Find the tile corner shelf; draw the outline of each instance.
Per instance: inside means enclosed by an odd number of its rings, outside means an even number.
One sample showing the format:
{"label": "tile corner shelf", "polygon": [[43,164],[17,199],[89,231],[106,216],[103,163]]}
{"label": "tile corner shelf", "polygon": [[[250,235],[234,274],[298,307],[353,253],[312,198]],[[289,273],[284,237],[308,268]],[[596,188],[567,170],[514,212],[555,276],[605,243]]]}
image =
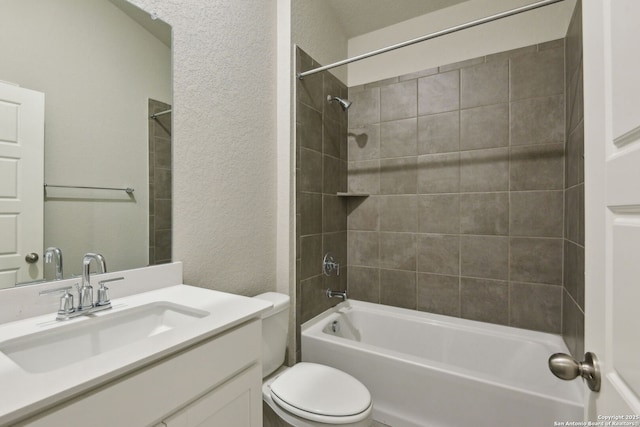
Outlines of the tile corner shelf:
{"label": "tile corner shelf", "polygon": [[370,195],[367,193],[360,193],[342,192],[337,192],[336,196],[337,195],[339,197],[367,197]]}

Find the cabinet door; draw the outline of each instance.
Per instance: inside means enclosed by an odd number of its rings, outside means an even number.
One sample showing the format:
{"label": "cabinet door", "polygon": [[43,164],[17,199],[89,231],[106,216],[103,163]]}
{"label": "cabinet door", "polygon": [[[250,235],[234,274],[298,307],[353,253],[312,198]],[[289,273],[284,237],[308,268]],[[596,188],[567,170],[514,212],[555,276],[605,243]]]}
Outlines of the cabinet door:
{"label": "cabinet door", "polygon": [[168,427],[260,427],[262,423],[261,366],[257,364],[210,392],[165,420],[164,424]]}

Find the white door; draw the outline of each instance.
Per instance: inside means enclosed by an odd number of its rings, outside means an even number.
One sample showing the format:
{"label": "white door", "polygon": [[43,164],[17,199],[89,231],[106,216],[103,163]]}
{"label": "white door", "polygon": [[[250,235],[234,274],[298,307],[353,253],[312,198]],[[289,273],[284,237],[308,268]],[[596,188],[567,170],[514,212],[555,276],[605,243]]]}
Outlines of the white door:
{"label": "white door", "polygon": [[585,203],[586,207],[585,232],[586,287],[585,316],[585,349],[596,354],[600,361],[602,376],[601,393],[587,392],[587,415],[589,420],[608,421],[605,417],[619,416],[618,422],[630,423],[613,425],[640,425],[640,302],[640,56],[638,50],[640,43],[640,0],[583,0],[585,136]]}
{"label": "white door", "polygon": [[[12,287],[17,282],[31,281],[42,278],[43,218],[44,128],[44,94],[39,92],[0,82],[0,288]],[[32,253],[37,254],[39,261],[28,263],[25,257]]]}

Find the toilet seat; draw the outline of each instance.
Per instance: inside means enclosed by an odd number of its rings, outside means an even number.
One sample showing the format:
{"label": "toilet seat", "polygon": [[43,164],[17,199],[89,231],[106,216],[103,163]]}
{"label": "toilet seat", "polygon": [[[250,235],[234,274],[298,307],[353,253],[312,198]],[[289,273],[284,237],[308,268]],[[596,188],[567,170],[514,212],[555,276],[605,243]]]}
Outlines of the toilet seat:
{"label": "toilet seat", "polygon": [[334,368],[313,363],[301,362],[286,370],[270,383],[271,396],[275,403],[298,417],[322,423],[333,424],[341,424],[357,422],[367,418],[371,411],[371,396],[367,388],[355,378]]}

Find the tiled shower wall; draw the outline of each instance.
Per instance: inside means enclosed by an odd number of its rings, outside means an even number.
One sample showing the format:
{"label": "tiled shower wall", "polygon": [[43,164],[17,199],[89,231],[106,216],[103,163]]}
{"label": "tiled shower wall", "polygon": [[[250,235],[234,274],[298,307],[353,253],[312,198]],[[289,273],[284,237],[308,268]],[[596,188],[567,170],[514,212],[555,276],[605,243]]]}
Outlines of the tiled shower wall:
{"label": "tiled shower wall", "polygon": [[[327,95],[347,98],[347,87],[328,72],[321,72],[297,81],[296,130],[296,228],[297,235],[296,285],[296,340],[299,352],[300,324],[341,301],[335,299],[329,300],[325,294],[325,289],[345,290],[347,275],[347,233],[346,200],[336,194],[347,190],[347,115],[335,102],[327,103]],[[321,270],[323,257],[326,252],[331,252],[336,262],[341,263],[340,275],[325,276]],[[297,49],[297,72],[305,71],[320,66],[302,50]]]}
{"label": "tiled shower wall", "polygon": [[[171,152],[171,114],[166,114],[153,119],[149,119],[149,265],[171,262],[172,246],[172,212],[171,167],[172,163]],[[158,101],[149,99],[149,114],[158,113],[170,109],[171,105]]]}
{"label": "tiled shower wall", "polygon": [[564,272],[562,334],[573,356],[581,359],[584,353],[584,273],[585,269],[584,228],[584,143],[583,120],[584,112],[583,93],[582,35],[581,2],[578,1],[568,31],[566,41],[566,62],[565,75],[567,99],[566,112],[566,128],[567,134],[565,192]]}
{"label": "tiled shower wall", "polygon": [[372,302],[555,333],[561,333],[563,279],[565,102],[564,39],[448,65],[349,89],[349,98],[354,102],[349,112],[348,191],[370,193],[369,197],[350,198],[348,209],[348,287],[351,297]]}

